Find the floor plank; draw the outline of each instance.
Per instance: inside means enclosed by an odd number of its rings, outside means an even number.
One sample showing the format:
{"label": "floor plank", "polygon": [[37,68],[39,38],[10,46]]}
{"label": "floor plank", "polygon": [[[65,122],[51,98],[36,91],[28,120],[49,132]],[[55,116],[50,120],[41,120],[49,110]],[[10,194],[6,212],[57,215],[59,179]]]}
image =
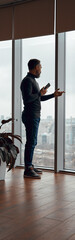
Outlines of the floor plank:
{"label": "floor plank", "polygon": [[0,181],[0,240],[50,240],[75,240],[75,185],[74,183],[75,179],[75,175],[59,174],[55,174],[52,172],[43,171],[43,174],[41,175],[41,179],[23,179],[23,169],[14,169],[6,174],[5,181]]}

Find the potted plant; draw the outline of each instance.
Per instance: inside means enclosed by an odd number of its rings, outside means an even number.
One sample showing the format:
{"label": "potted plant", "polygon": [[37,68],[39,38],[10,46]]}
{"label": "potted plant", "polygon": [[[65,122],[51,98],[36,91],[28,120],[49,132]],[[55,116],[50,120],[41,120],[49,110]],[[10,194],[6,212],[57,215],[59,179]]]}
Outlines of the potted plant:
{"label": "potted plant", "polygon": [[[0,180],[4,180],[5,178],[6,166],[8,166],[8,170],[6,171],[10,171],[13,167],[17,158],[17,154],[19,153],[19,148],[15,145],[14,144],[12,138],[16,138],[17,139],[22,143],[21,138],[19,135],[14,135],[11,133],[7,132],[4,132],[0,133]],[[2,120],[1,123],[0,130],[2,126],[2,125],[7,123],[13,120],[11,117],[10,119],[6,120]]]}

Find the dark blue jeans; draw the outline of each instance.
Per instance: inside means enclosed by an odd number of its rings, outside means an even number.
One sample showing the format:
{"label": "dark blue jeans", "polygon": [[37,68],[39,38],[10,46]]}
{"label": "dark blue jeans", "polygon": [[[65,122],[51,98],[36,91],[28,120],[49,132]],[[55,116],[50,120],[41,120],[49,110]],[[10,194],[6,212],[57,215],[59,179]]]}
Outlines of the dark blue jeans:
{"label": "dark blue jeans", "polygon": [[37,145],[37,140],[38,130],[40,119],[41,118],[33,118],[33,119],[28,117],[24,118],[24,114],[22,114],[22,122],[24,123],[26,131],[26,141],[24,153],[24,159],[25,167],[30,166],[32,166],[33,155],[35,146]]}

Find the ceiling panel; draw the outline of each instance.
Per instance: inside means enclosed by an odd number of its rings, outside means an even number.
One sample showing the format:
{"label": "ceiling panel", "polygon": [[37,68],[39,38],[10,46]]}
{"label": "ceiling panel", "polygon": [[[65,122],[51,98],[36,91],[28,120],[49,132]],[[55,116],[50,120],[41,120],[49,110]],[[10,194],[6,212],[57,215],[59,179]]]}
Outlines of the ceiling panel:
{"label": "ceiling panel", "polygon": [[0,0],[0,4],[3,4],[1,5],[6,4],[16,2],[19,0]]}
{"label": "ceiling panel", "polygon": [[26,2],[31,0],[1,0],[0,1],[0,5],[4,5],[8,4],[6,5],[11,4],[15,4],[21,2],[25,2],[26,1]]}

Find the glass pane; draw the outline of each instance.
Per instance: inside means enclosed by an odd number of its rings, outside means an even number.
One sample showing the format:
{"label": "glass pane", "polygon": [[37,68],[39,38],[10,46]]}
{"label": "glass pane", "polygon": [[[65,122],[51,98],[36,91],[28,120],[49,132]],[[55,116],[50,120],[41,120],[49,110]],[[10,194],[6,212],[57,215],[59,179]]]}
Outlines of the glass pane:
{"label": "glass pane", "polygon": [[[11,116],[11,87],[12,79],[11,81],[12,77],[12,41],[4,41],[0,42],[0,126],[1,124],[1,120],[10,118]],[[8,123],[3,125],[0,131],[11,131],[11,122]]]}
{"label": "glass pane", "polygon": [[65,167],[66,169],[70,169],[75,170],[75,113],[74,109],[75,99],[75,31],[71,32],[67,32],[66,35],[66,95],[65,93],[66,100],[65,117]]}
{"label": "glass pane", "polygon": [[[42,68],[42,72],[40,78],[37,80],[39,84],[40,88],[41,88],[47,84],[48,82],[52,85],[51,86],[48,90],[47,94],[53,93],[55,88],[55,79],[54,81],[55,75],[55,43],[54,36],[44,36],[40,37],[27,39],[23,39],[22,42],[22,67],[23,65],[22,73],[22,77],[23,77],[27,74],[28,70],[27,65],[28,61],[32,58],[36,58],[40,60],[41,62]],[[49,167],[54,168],[54,99],[51,99],[45,102],[41,102],[41,118],[38,135],[38,143],[35,149],[34,156],[34,160],[33,160],[36,166]],[[25,131],[23,123],[22,126],[22,139],[23,143],[22,150],[22,155],[21,160],[22,158],[21,164],[24,164],[24,153],[25,135]]]}

